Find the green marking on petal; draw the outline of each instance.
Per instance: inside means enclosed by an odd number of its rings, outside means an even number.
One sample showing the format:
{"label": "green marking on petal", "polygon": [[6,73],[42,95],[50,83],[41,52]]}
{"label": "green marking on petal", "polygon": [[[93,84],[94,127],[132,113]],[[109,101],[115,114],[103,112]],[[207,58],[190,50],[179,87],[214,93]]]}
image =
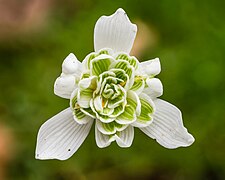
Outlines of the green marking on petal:
{"label": "green marking on petal", "polygon": [[137,104],[133,99],[129,98],[127,98],[127,104],[133,108],[136,109],[137,105]]}
{"label": "green marking on petal", "polygon": [[122,81],[127,81],[128,79],[127,75],[126,75],[124,70],[120,69],[111,69],[110,71],[114,72],[117,78],[124,80]]}
{"label": "green marking on petal", "polygon": [[119,69],[120,69],[124,70],[129,77],[130,78],[131,78],[134,70],[132,67],[133,66],[130,66],[129,62],[128,62],[124,60],[117,60],[120,62],[117,62],[115,66],[114,67],[114,68]]}
{"label": "green marking on petal", "polygon": [[116,77],[115,73],[110,71],[105,71],[107,72],[103,72],[99,77],[99,81],[101,82],[106,78],[110,76],[112,77]]}
{"label": "green marking on petal", "polygon": [[96,53],[90,53],[87,61],[87,66],[89,70],[90,68],[90,64],[93,59],[97,56]]}
{"label": "green marking on petal", "polygon": [[91,76],[93,77],[83,79],[79,82],[78,87],[79,85],[79,90],[77,96],[77,100],[79,105],[83,108],[89,108],[90,106],[90,100],[91,100],[93,96],[93,92],[95,91],[97,84],[96,86],[96,81],[97,77]]}
{"label": "green marking on petal", "polygon": [[140,76],[135,76],[133,86],[132,85],[131,90],[135,91],[138,95],[139,94],[143,91],[145,86],[145,82],[143,78]]}
{"label": "green marking on petal", "polygon": [[125,54],[119,54],[116,58],[116,60],[120,59],[123,60],[127,60],[128,61],[129,60],[129,56]]}
{"label": "green marking on petal", "polygon": [[114,121],[116,119],[114,118],[113,118],[107,115],[97,114],[97,116],[96,116],[101,122],[105,123],[109,123]]}
{"label": "green marking on petal", "polygon": [[93,89],[89,88],[83,90],[81,90],[80,95],[81,96],[86,96],[91,98],[93,93]]}
{"label": "green marking on petal", "polygon": [[107,72],[104,72],[101,74],[100,75],[98,78],[97,89],[96,90],[96,94],[98,94],[101,88],[102,89],[105,87],[101,87],[106,85],[104,83],[103,85],[103,80],[104,82],[105,78],[110,77],[115,77],[115,73],[109,71],[105,71]]}
{"label": "green marking on petal", "polygon": [[92,70],[91,68],[92,75],[97,75],[97,76],[104,72],[108,70],[111,63],[111,60],[106,58],[104,59],[96,59],[91,62],[91,64]]}
{"label": "green marking on petal", "polygon": [[123,125],[118,123],[114,121],[109,123],[103,123],[99,121],[95,122],[97,123],[97,126],[98,130],[104,134],[108,135],[112,135],[116,133],[118,132],[116,131],[123,131],[127,126],[128,125]]}
{"label": "green marking on petal", "polygon": [[139,117],[138,115],[138,120],[143,121],[148,121],[152,120],[151,114],[153,113],[153,108],[149,102],[148,102],[144,99],[140,98],[141,106],[141,112]]}
{"label": "green marking on petal", "polygon": [[118,106],[123,102],[124,102],[124,98],[126,97],[120,96],[119,96],[114,99],[113,100],[109,99],[108,102],[108,107],[110,108],[114,108]]}
{"label": "green marking on petal", "polygon": [[106,131],[113,132],[115,127],[114,122],[110,122],[112,123],[102,123],[102,126]]}
{"label": "green marking on petal", "polygon": [[94,112],[93,112],[91,108],[80,108],[81,111],[85,114],[93,118],[95,118],[96,117]]}
{"label": "green marking on petal", "polygon": [[138,67],[139,62],[133,55],[129,60],[129,61],[132,67],[133,66],[135,69],[135,71]]}
{"label": "green marking on petal", "polygon": [[75,95],[72,99],[71,104],[73,108],[74,108],[77,102],[77,95]]}
{"label": "green marking on petal", "polygon": [[114,109],[107,108],[103,108],[103,114],[108,115],[112,114],[113,110]]}
{"label": "green marking on petal", "polygon": [[114,90],[112,89],[112,85],[106,84],[104,89],[102,93],[102,96],[107,99],[111,98],[114,93]]}
{"label": "green marking on petal", "polygon": [[116,60],[124,60],[128,61],[130,65],[134,67],[136,70],[138,67],[138,63],[139,63],[137,59],[133,56],[130,56],[126,54],[119,54],[116,58]]}
{"label": "green marking on petal", "polygon": [[110,85],[117,84],[117,79],[114,77],[106,77],[103,81],[101,85],[100,93],[102,93],[105,88],[105,87],[107,84]]}
{"label": "green marking on petal", "polygon": [[124,112],[119,116],[116,118],[116,120],[118,123],[123,124],[131,123],[136,120],[135,110],[132,106],[128,105],[126,105],[125,108]]}
{"label": "green marking on petal", "polygon": [[84,119],[83,118],[86,116],[79,108],[74,110],[74,114],[78,120]]}
{"label": "green marking on petal", "polygon": [[89,117],[88,118],[84,112],[83,113],[80,106],[77,101],[77,95],[78,95],[77,91],[76,90],[74,94],[75,94],[71,101],[71,105],[73,110],[73,115],[74,115],[77,122],[79,123],[79,122],[83,124],[87,122],[86,121],[90,119],[91,116]]}
{"label": "green marking on petal", "polygon": [[104,49],[103,49],[99,51],[98,55],[104,54],[109,55],[109,54],[108,50]]}
{"label": "green marking on petal", "polygon": [[113,95],[110,99],[111,101],[115,101],[113,100],[119,97],[118,96],[122,95],[123,97],[123,92],[122,91],[117,85],[113,85],[114,94]]}
{"label": "green marking on petal", "polygon": [[117,133],[124,130],[128,125],[126,124],[120,124],[115,121],[114,122],[114,123],[116,127],[117,132],[115,133]]}
{"label": "green marking on petal", "polygon": [[93,90],[89,88],[82,90],[79,92],[78,93],[78,103],[81,107],[85,108],[89,108],[90,106],[90,100],[92,99],[93,95]]}
{"label": "green marking on petal", "polygon": [[89,73],[86,73],[82,74],[81,80],[82,79],[91,77],[90,76],[90,74]]}
{"label": "green marking on petal", "polygon": [[109,116],[111,117],[116,117],[123,113],[124,109],[125,106],[121,105],[118,106],[114,108],[114,112]]}
{"label": "green marking on petal", "polygon": [[139,96],[134,91],[130,90],[127,92],[127,104],[128,104],[135,109],[136,109],[136,115],[139,116],[141,112],[141,105]]}
{"label": "green marking on petal", "polygon": [[116,122],[114,122],[116,127],[119,129],[123,127],[123,125]]}
{"label": "green marking on petal", "polygon": [[97,119],[96,123],[98,130],[102,133],[106,135],[110,135],[115,133],[116,131],[116,127],[114,122],[104,123],[98,120]]}

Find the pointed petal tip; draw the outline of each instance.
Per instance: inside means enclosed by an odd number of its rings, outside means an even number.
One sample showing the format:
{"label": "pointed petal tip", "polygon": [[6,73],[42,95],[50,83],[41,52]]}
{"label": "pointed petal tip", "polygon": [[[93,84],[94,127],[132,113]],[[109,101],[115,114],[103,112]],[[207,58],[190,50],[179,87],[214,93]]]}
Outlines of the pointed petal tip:
{"label": "pointed petal tip", "polygon": [[124,9],[122,8],[118,8],[116,11],[116,13],[126,13]]}
{"label": "pointed petal tip", "polygon": [[195,139],[192,135],[187,132],[188,133],[186,137],[186,139],[184,139],[183,143],[182,141],[182,145],[181,143],[179,147],[179,145],[173,148],[170,149],[175,149],[181,147],[186,147],[190,146],[194,143]]}
{"label": "pointed petal tip", "polygon": [[73,74],[80,75],[80,73],[81,63],[73,53],[70,53],[64,60],[62,64],[62,72],[66,74]]}
{"label": "pointed petal tip", "polygon": [[193,144],[195,140],[195,138],[190,134],[188,134],[189,137],[187,139],[187,146],[189,146]]}
{"label": "pointed petal tip", "polygon": [[76,57],[73,53],[69,53],[69,55],[64,59],[71,58],[76,58]]}

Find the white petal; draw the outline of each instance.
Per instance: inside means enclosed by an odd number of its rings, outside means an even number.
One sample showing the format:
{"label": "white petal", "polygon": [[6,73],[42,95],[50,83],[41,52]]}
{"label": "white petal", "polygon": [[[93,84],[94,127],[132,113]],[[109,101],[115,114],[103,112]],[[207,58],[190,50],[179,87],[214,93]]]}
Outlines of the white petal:
{"label": "white petal", "polygon": [[76,56],[72,53],[70,53],[65,59],[63,62],[62,67],[62,72],[65,74],[73,74],[80,75],[81,73],[82,64],[81,62],[77,60]]}
{"label": "white petal", "polygon": [[70,99],[71,94],[73,91],[77,86],[75,80],[76,82],[76,78],[72,75],[66,75],[62,74],[61,76],[57,78],[54,84],[54,93],[58,96],[63,98]]}
{"label": "white petal", "polygon": [[77,97],[77,101],[80,107],[85,108],[89,108],[90,106],[90,102],[92,98],[92,96],[86,95],[81,95],[81,93],[78,89]]}
{"label": "white petal", "polygon": [[99,18],[95,26],[94,33],[94,45],[95,51],[98,51],[103,48],[110,48],[116,52],[124,52],[129,53],[133,45],[137,30],[137,26],[136,25],[131,23],[124,10],[120,8],[112,15],[110,16],[103,16]]}
{"label": "white petal", "polygon": [[102,112],[103,110],[102,101],[102,97],[99,95],[95,97],[93,101],[94,105],[95,108],[97,112]]}
{"label": "white petal", "polygon": [[91,126],[93,122],[93,120],[88,123],[84,125],[79,124],[74,121],[72,112],[70,108],[67,108],[44,123],[41,127],[38,133],[37,139],[36,154],[36,158],[44,160],[45,159],[54,159],[65,160],[71,157],[77,150],[81,145],[86,138],[91,128]]}
{"label": "white petal", "polygon": [[99,148],[103,148],[109,146],[111,144],[112,140],[110,140],[110,136],[102,134],[99,130],[98,131],[97,125],[96,123],[95,130],[95,135],[96,143]]}
{"label": "white petal", "polygon": [[158,78],[147,78],[146,80],[146,84],[148,85],[147,89],[146,87],[143,92],[150,96],[153,99],[159,97],[163,94],[163,86],[161,82]]}
{"label": "white petal", "polygon": [[84,89],[88,88],[95,89],[96,87],[97,76],[91,76],[91,77],[80,80],[78,86],[82,89]]}
{"label": "white petal", "polygon": [[154,58],[156,59],[145,61],[146,62],[142,62],[139,64],[138,71],[141,75],[144,75],[151,76],[151,77],[159,74],[161,70],[161,67],[159,58]]}
{"label": "white petal", "polygon": [[131,126],[129,126],[124,130],[115,135],[114,136],[115,139],[117,143],[120,147],[130,147],[132,144],[134,137],[134,128]]}
{"label": "white petal", "polygon": [[184,126],[182,121],[182,117],[181,113],[179,109],[173,105],[163,100],[158,99],[154,101],[154,102],[156,106],[156,111],[154,115],[153,116],[153,122],[149,126],[144,128],[140,128],[145,134],[154,139],[156,139],[157,142],[163,146],[167,148],[172,149],[179,147],[183,147],[190,146],[194,141],[194,137],[190,134],[189,134],[187,130]]}

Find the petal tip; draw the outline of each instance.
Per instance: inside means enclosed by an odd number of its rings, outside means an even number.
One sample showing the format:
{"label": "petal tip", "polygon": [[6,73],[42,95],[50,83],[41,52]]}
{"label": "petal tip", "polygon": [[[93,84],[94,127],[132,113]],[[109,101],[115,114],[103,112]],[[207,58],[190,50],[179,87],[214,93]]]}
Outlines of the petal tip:
{"label": "petal tip", "polygon": [[153,60],[159,61],[161,60],[157,57]]}
{"label": "petal tip", "polygon": [[117,13],[125,13],[126,15],[126,13],[123,8],[118,8],[116,12]]}
{"label": "petal tip", "polygon": [[76,57],[73,53],[69,53],[69,54],[65,59],[73,58],[77,58]]}
{"label": "petal tip", "polygon": [[81,66],[81,62],[79,61],[78,60],[74,54],[72,53],[70,53],[64,60],[62,64],[62,72],[66,74],[79,74],[79,69]]}
{"label": "petal tip", "polygon": [[187,145],[189,146],[193,144],[195,140],[195,139],[190,133],[189,136],[187,140]]}

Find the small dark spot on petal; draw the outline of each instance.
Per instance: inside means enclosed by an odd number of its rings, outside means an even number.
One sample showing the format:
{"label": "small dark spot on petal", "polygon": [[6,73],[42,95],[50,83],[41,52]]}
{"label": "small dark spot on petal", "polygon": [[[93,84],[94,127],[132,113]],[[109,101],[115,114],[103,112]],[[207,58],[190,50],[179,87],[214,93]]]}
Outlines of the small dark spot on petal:
{"label": "small dark spot on petal", "polygon": [[70,149],[67,150],[70,151]]}

